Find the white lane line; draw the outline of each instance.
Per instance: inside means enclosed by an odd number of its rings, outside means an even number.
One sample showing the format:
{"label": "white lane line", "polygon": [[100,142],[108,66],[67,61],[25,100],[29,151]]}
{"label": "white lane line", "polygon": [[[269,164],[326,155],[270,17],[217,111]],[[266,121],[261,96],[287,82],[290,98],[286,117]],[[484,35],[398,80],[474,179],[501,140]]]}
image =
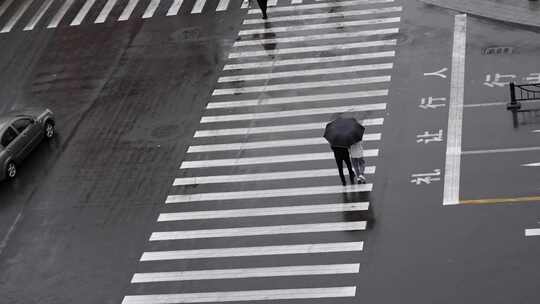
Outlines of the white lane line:
{"label": "white lane line", "polygon": [[124,21],[128,20],[135,9],[137,4],[138,4],[139,0],[129,0],[128,4],[126,6],[122,12],[118,19],[118,21]]}
{"label": "white lane line", "polygon": [[[282,140],[246,142],[242,142],[221,144],[193,145],[188,148],[187,153],[215,152],[218,151],[230,151],[243,150],[258,149],[301,146],[318,145],[328,145],[328,141],[322,137],[317,137],[313,138],[302,138]],[[372,133],[368,134],[364,134],[363,141],[379,141],[381,138],[381,133]]]}
{"label": "white lane line", "polygon": [[466,14],[455,15],[454,37],[453,42],[452,65],[450,91],[449,114],[448,118],[447,141],[445,171],[444,186],[443,205],[452,205],[459,204],[460,163],[461,161],[461,142],[462,132],[464,81],[465,65],[466,39]]}
{"label": "white lane line", "polygon": [[[318,40],[323,40],[346,39],[351,38],[364,37],[376,35],[380,35],[395,34],[399,32],[399,28],[387,28],[389,29],[370,30],[358,31],[354,32],[336,33],[313,35],[276,38],[259,39],[247,40],[236,41],[233,45],[233,47],[250,46],[256,46],[264,44],[277,44],[281,43],[302,42],[310,42]],[[388,40],[391,41],[396,41],[394,40]]]}
{"label": "white lane line", "polygon": [[[323,130],[328,122],[320,122],[318,123],[295,124],[260,127],[237,128],[225,129],[199,130],[195,132],[194,137],[210,137],[221,136],[244,135],[255,134],[278,133],[302,131],[317,130]],[[358,121],[364,126],[381,126],[384,122],[384,118],[375,118],[373,119],[367,119]]]}
{"label": "white lane line", "polygon": [[517,152],[536,151],[540,150],[540,147],[526,147],[522,148],[512,148],[494,149],[478,150],[462,151],[461,154],[464,155],[484,154],[495,153],[500,153]]}
{"label": "white lane line", "polygon": [[47,28],[56,28],[59,24],[69,9],[73,4],[75,0],[66,0],[62,6],[54,16],[51,20]]}
{"label": "white lane line", "polygon": [[41,19],[45,13],[49,8],[53,2],[55,0],[46,0],[41,5],[36,13],[29,22],[23,29],[24,31],[33,30],[37,24]]}
{"label": "white lane line", "polygon": [[187,203],[203,201],[229,200],[263,198],[269,198],[295,196],[310,195],[332,194],[341,193],[364,192],[368,192],[372,190],[372,184],[355,184],[347,186],[325,186],[313,187],[291,188],[272,189],[224,192],[198,193],[194,194],[174,195],[169,195],[166,200],[166,204],[175,203]]}
{"label": "white lane line", "polygon": [[386,18],[366,19],[350,21],[334,22],[329,23],[313,24],[292,26],[288,26],[267,28],[255,29],[241,30],[238,35],[240,36],[245,35],[267,34],[268,33],[272,34],[285,32],[286,33],[302,31],[311,30],[315,30],[333,28],[351,27],[358,26],[380,24],[393,23],[400,22],[400,17],[394,17],[390,18]]}
{"label": "white lane line", "polygon": [[535,133],[539,133],[540,131],[540,130],[534,130],[531,132]]}
{"label": "white lane line", "polygon": [[135,273],[132,278],[131,283],[167,282],[176,281],[206,280],[225,279],[253,278],[268,277],[295,276],[322,275],[333,275],[340,274],[359,273],[360,264],[357,263],[353,264],[341,264],[319,265],[291,266],[266,267],[248,268],[217,269],[165,272],[141,273]]}
{"label": "white lane line", "polygon": [[168,294],[136,295],[129,295],[124,297],[122,304],[165,304],[188,303],[225,302],[266,300],[307,299],[329,298],[348,297],[354,297],[356,293],[356,286],[348,286],[346,287],[312,288],[296,289],[253,290],[245,291],[210,292],[200,293]]}
{"label": "white lane line", "polygon": [[147,7],[142,17],[143,19],[152,18],[160,3],[160,0],[152,0]]}
{"label": "white lane line", "polygon": [[[256,24],[261,24],[267,22],[295,21],[304,20],[317,19],[340,18],[373,14],[389,13],[400,12],[403,8],[400,6],[395,6],[393,7],[388,7],[371,9],[353,10],[342,12],[314,13],[316,14],[289,15],[285,16],[270,17],[266,20],[256,19],[248,19],[244,20],[243,25]],[[292,26],[292,31],[296,30]]]}
{"label": "white lane line", "polygon": [[247,81],[266,80],[279,78],[308,76],[337,74],[359,72],[363,71],[386,70],[394,68],[392,63],[377,63],[379,64],[356,65],[352,65],[334,68],[309,69],[292,71],[251,74],[246,74],[234,76],[224,76],[218,78],[218,83],[234,82],[241,81]]}
{"label": "white lane line", "polygon": [[523,164],[520,166],[532,167],[536,167],[540,166],[540,162],[535,162],[537,163],[531,163]]}
{"label": "white lane line", "polygon": [[167,251],[144,252],[139,261],[173,260],[180,259],[192,259],[209,258],[232,257],[254,256],[275,255],[298,254],[326,253],[333,252],[363,251],[363,242],[339,242],[337,243],[303,244],[297,244],[270,246],[244,247],[230,248],[202,249]]}
{"label": "white lane line", "polygon": [[166,14],[166,16],[172,16],[177,15],[180,9],[183,2],[183,0],[173,0],[173,1],[169,9]]}
{"label": "white lane line", "polygon": [[[250,57],[261,56],[270,56],[286,54],[291,54],[313,52],[333,51],[346,50],[352,49],[373,47],[384,46],[396,46],[396,39],[390,40],[383,40],[362,42],[350,43],[336,44],[316,46],[307,47],[281,48],[273,50],[244,51],[242,52],[231,52],[229,55],[229,59]],[[320,39],[325,35],[319,35],[314,38]],[[303,37],[294,37],[291,39],[297,39]]]}
{"label": "white lane line", "polygon": [[216,9],[216,11],[223,11],[227,10],[230,0],[220,0]]}
{"label": "white lane line", "polygon": [[367,84],[389,82],[391,78],[388,74],[383,76],[368,77],[334,80],[307,82],[288,83],[271,85],[253,86],[222,89],[214,89],[212,96],[225,95],[234,95],[248,93],[277,91],[284,90],[295,90],[315,88],[330,87],[346,86],[362,84]]}
{"label": "white lane line", "polygon": [[[285,6],[268,8],[267,11],[268,13],[277,12],[293,12],[314,9],[341,7],[359,5],[367,4],[386,3],[391,3],[395,0],[354,0],[350,1],[330,2],[325,3],[307,4],[303,5]],[[261,14],[260,9],[250,9],[247,14]]]}
{"label": "white lane line", "polygon": [[276,6],[277,4],[277,0],[268,0],[267,2],[267,6],[270,7]]}
{"label": "white lane line", "polygon": [[300,58],[298,59],[286,59],[282,60],[280,59],[268,61],[262,61],[249,63],[229,64],[225,65],[223,69],[224,70],[250,69],[257,68],[274,67],[290,65],[311,64],[323,63],[348,61],[368,59],[378,58],[393,57],[395,56],[395,51],[387,51],[381,52],[362,53],[349,55],[345,55],[325,57]]}
{"label": "white lane line", "polygon": [[31,4],[32,4],[33,0],[25,0],[20,7],[16,10],[11,19],[8,20],[8,21],[0,31],[0,33],[5,33],[10,32],[17,22],[22,16]]}
{"label": "white lane line", "polygon": [[249,120],[266,119],[283,118],[301,116],[328,114],[333,113],[356,112],[367,111],[386,110],[386,103],[375,103],[377,104],[372,104],[348,106],[304,109],[300,110],[294,110],[270,112],[266,112],[242,114],[237,114],[213,116],[203,116],[200,122],[204,123],[225,122],[230,121]]}
{"label": "white lane line", "polygon": [[[335,176],[339,175],[336,169],[316,169],[314,170],[287,171],[264,173],[243,174],[229,175],[207,176],[188,177],[182,178],[176,178],[173,183],[173,186],[221,183],[246,182],[261,181],[276,180],[289,179],[312,178]],[[366,166],[364,173],[367,174],[373,174],[375,171],[375,166]],[[344,175],[348,175],[347,171]]]}
{"label": "white lane line", "polygon": [[357,203],[345,203],[327,204],[307,205],[280,207],[252,208],[203,211],[180,212],[170,213],[161,213],[158,218],[158,222],[208,219],[227,218],[250,217],[270,216],[281,215],[311,214],[330,213],[352,212],[359,211],[365,211],[369,209],[369,202],[359,202]]}
{"label": "white lane line", "polygon": [[540,228],[535,228],[537,229],[525,229],[525,236],[540,236]]}
{"label": "white lane line", "polygon": [[15,0],[7,0],[3,2],[0,6],[0,17],[5,13],[8,8],[14,1]]}
{"label": "white lane line", "polygon": [[247,0],[243,0],[241,5],[241,9],[245,9],[249,7],[249,1]]}
{"label": "white lane line", "polygon": [[194,230],[175,231],[153,232],[150,237],[149,241],[159,241],[176,240],[191,239],[212,238],[235,237],[250,236],[273,235],[287,234],[306,233],[329,232],[366,230],[366,221],[348,221],[346,222],[323,223],[307,224],[281,225],[252,227],[229,228]]}
{"label": "white lane line", "polygon": [[83,6],[70,24],[72,26],[76,26],[80,25],[88,13],[89,11],[96,1],[97,0],[86,0],[85,4]]}
{"label": "white lane line", "polygon": [[207,104],[206,109],[234,108],[241,107],[272,105],[296,103],[306,103],[322,101],[337,101],[345,99],[352,99],[369,97],[388,96],[388,90],[377,90],[363,91],[339,93],[327,94],[321,94],[286,97],[262,97],[259,99],[251,99],[235,101],[219,102],[211,102]]}
{"label": "white lane line", "polygon": [[206,0],[196,0],[195,4],[192,9],[191,14],[200,13],[201,13],[203,9],[206,2]]}
{"label": "white lane line", "polygon": [[109,15],[113,8],[116,4],[118,0],[108,0],[98,16],[94,22],[95,23],[104,23]]}
{"label": "white lane line", "polygon": [[303,0],[291,0],[291,4],[302,4],[303,2]]}

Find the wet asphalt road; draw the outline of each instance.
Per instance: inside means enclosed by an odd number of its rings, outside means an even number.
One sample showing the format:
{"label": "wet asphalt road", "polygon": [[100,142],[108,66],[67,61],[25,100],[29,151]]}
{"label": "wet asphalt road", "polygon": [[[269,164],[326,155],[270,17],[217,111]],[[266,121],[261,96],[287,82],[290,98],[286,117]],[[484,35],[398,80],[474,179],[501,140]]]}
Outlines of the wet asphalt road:
{"label": "wet asphalt road", "polygon": [[[229,282],[225,280],[135,286],[128,284],[134,271],[166,271],[171,268],[211,269],[223,267],[223,261],[208,260],[161,262],[155,267],[139,263],[142,251],[201,248],[199,240],[147,244],[151,232],[156,230],[156,221],[167,195],[228,190],[227,185],[188,187],[182,190],[171,190],[172,180],[182,174],[177,169],[182,160],[196,159],[185,154],[237,33],[244,11],[230,10],[220,16],[215,13],[86,26],[0,35],[0,111],[26,106],[47,106],[54,110],[58,118],[58,137],[50,143],[41,145],[20,169],[17,181],[0,184],[0,292],[7,303],[120,303],[125,294],[220,291],[242,286],[246,289],[296,288],[321,285],[343,286],[352,281],[357,286],[356,297],[340,302],[408,303],[538,303],[540,296],[538,290],[540,241],[523,237],[523,229],[539,227],[540,203],[442,206],[443,182],[417,186],[411,183],[411,174],[444,169],[445,143],[416,144],[416,134],[447,128],[447,108],[430,111],[419,109],[420,97],[449,97],[449,79],[426,78],[422,74],[451,66],[453,13],[408,1],[404,6],[396,50],[384,126],[368,130],[383,133],[372,194],[358,194],[354,199],[371,201],[370,213],[298,216],[297,222],[368,220],[367,231],[293,235],[285,239],[288,244],[365,241],[363,253],[288,257],[288,263],[360,262],[359,274],[275,280],[264,279]],[[483,85],[486,74],[514,74],[521,78],[540,71],[538,30],[468,17],[465,104],[507,102],[507,89]],[[537,196],[540,170],[519,165],[540,160],[536,152],[465,155],[462,160],[461,200]],[[518,129],[512,127],[511,115],[500,105],[464,109],[463,151],[537,146],[538,123],[526,116]],[[205,240],[205,248],[278,244],[283,237],[279,236]],[[288,217],[212,221],[211,227],[290,224]],[[502,45],[516,48],[513,55],[482,56],[483,48]],[[257,267],[263,259],[224,259],[228,267]],[[200,229],[206,225],[200,221],[181,224],[160,224],[159,229]],[[266,165],[276,171],[309,169],[309,165]],[[288,205],[290,198],[257,200],[260,205]],[[259,189],[284,187],[284,181],[256,182]],[[221,208],[227,204],[199,203],[197,210]],[[235,202],[235,208],[250,208],[251,202]],[[302,181],[302,186],[316,186],[315,181]],[[324,203],[328,197],[315,198],[312,203]],[[290,154],[301,149],[290,148],[279,150]],[[217,169],[211,173],[230,174],[227,169]],[[334,299],[320,299],[319,303],[336,303]],[[280,265],[278,256],[268,264]],[[294,303],[309,303],[313,300],[298,300]],[[231,154],[219,152],[221,159]],[[243,156],[257,155],[248,151]]]}

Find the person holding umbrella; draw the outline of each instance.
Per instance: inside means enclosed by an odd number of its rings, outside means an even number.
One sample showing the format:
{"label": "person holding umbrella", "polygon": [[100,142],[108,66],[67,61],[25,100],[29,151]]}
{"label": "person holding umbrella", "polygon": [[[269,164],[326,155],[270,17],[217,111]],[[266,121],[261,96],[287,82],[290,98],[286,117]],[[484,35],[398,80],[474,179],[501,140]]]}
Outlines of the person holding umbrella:
{"label": "person holding umbrella", "polygon": [[351,161],[349,155],[349,147],[354,144],[362,140],[363,135],[365,128],[358,123],[355,118],[348,118],[338,117],[338,118],[327,124],[325,130],[324,137],[329,143],[333,151],[342,184],[345,186],[346,184],[345,178],[343,172],[343,162],[345,162],[347,166],[351,183],[355,184],[355,175],[352,169]]}

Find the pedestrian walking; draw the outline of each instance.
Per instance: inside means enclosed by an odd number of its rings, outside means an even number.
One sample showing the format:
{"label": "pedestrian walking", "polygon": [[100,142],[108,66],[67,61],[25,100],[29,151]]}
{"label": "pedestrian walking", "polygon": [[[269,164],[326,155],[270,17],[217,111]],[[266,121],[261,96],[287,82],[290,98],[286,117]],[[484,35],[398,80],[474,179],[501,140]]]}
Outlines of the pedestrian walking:
{"label": "pedestrian walking", "polygon": [[341,147],[336,147],[332,146],[331,148],[332,148],[338,169],[340,178],[343,186],[346,186],[346,181],[343,172],[343,162],[345,162],[347,166],[351,183],[352,184],[356,183],[355,182],[355,175],[352,169],[351,161],[349,157],[349,152],[347,148]]}
{"label": "pedestrian walking", "polygon": [[364,175],[365,166],[365,162],[363,156],[363,148],[361,143],[360,141],[350,146],[349,152],[350,150],[351,161],[354,169],[356,173],[357,181],[360,185],[366,182]]}

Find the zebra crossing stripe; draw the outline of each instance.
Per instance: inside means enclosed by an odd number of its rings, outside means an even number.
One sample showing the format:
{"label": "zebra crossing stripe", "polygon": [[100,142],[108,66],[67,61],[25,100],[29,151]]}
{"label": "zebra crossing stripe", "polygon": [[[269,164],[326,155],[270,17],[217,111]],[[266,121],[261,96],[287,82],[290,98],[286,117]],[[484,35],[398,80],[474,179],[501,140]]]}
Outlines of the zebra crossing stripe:
{"label": "zebra crossing stripe", "polygon": [[31,19],[28,24],[24,27],[23,31],[33,30],[42,17],[49,8],[53,2],[55,0],[45,0],[47,1],[43,2],[36,13]]}
{"label": "zebra crossing stripe", "polygon": [[337,243],[301,244],[295,244],[271,246],[244,247],[228,248],[206,249],[177,250],[173,251],[164,251],[144,252],[139,261],[177,260],[180,259],[190,259],[213,258],[232,257],[255,256],[274,255],[323,253],[338,252],[363,251],[363,242],[339,242]]}
{"label": "zebra crossing stripe", "polygon": [[249,1],[247,0],[243,0],[241,5],[241,9],[244,9],[249,7]]}
{"label": "zebra crossing stripe", "polygon": [[128,20],[136,7],[136,4],[137,6],[139,0],[129,0],[128,4],[126,6],[122,12],[118,19],[118,21],[124,21]]}
{"label": "zebra crossing stripe", "polygon": [[348,221],[346,222],[325,223],[305,224],[282,225],[251,227],[229,228],[194,230],[156,232],[151,234],[149,241],[158,241],[177,240],[190,239],[211,238],[234,237],[250,236],[273,235],[305,233],[330,232],[343,231],[354,231],[366,229],[366,221]]}
{"label": "zebra crossing stripe", "polygon": [[219,95],[233,95],[249,93],[264,92],[287,90],[296,90],[329,87],[344,86],[376,83],[389,82],[391,78],[388,74],[383,76],[367,77],[359,78],[345,79],[321,81],[278,84],[271,85],[253,86],[222,89],[214,89],[212,95],[216,96]]}
{"label": "zebra crossing stripe", "polygon": [[151,18],[154,14],[158,7],[160,2],[160,0],[152,0],[147,7],[142,17],[144,19]]}
{"label": "zebra crossing stripe", "polygon": [[169,9],[166,14],[166,16],[170,16],[177,15],[180,9],[183,2],[183,0],[173,0],[173,1]]}
{"label": "zebra crossing stripe", "polygon": [[86,2],[85,3],[76,16],[70,24],[72,26],[76,26],[80,25],[88,13],[89,11],[96,1],[97,0],[86,0]]}
{"label": "zebra crossing stripe", "polygon": [[241,30],[238,35],[240,36],[245,35],[268,34],[268,33],[272,34],[287,32],[285,33],[311,30],[315,30],[333,28],[351,27],[358,26],[380,24],[393,23],[400,22],[400,17],[391,17],[393,18],[388,18],[366,19],[350,21],[324,23],[316,24],[300,25],[288,26],[265,28],[251,29],[245,30]]}
{"label": "zebra crossing stripe", "polygon": [[196,0],[195,4],[192,9],[191,14],[200,13],[201,13],[203,9],[206,2],[206,0]]}
{"label": "zebra crossing stripe", "polygon": [[343,12],[338,12],[318,13],[312,14],[292,15],[282,16],[270,17],[266,20],[260,19],[247,19],[243,21],[243,25],[258,24],[263,24],[267,22],[296,21],[301,20],[317,19],[340,18],[373,14],[391,13],[398,12],[402,10],[402,6],[396,6],[394,7],[390,7],[370,9],[355,10],[351,10]]}
{"label": "zebra crossing stripe", "polygon": [[[262,127],[235,128],[225,129],[201,130],[195,131],[194,138],[203,137],[210,137],[223,136],[240,135],[257,134],[274,133],[293,132],[297,131],[320,130],[324,129],[327,122],[318,122],[320,123],[293,124]],[[373,119],[365,119],[359,122],[364,126],[379,126],[383,124],[385,118],[375,118]]]}
{"label": "zebra crossing stripe", "polygon": [[122,304],[165,304],[188,303],[225,302],[267,300],[307,299],[350,297],[354,297],[356,293],[356,286],[347,286],[345,287],[311,288],[295,289],[254,290],[244,291],[211,292],[199,293],[169,294],[137,295],[129,295],[124,297]]}
{"label": "zebra crossing stripe", "polygon": [[267,7],[272,7],[277,5],[277,0],[268,0],[267,3]]}
{"label": "zebra crossing stripe", "polygon": [[229,4],[230,0],[220,0],[216,9],[216,11],[225,11],[227,8]]}
{"label": "zebra crossing stripe", "polygon": [[310,69],[306,70],[300,70],[281,72],[277,72],[253,74],[246,74],[234,76],[225,76],[218,78],[218,83],[245,81],[265,80],[278,78],[307,76],[324,75],[358,72],[365,71],[382,70],[393,69],[393,63],[380,63],[378,64],[355,65],[333,68]]}
{"label": "zebra crossing stripe", "polygon": [[[360,5],[368,4],[387,3],[391,3],[395,0],[353,0],[349,1],[330,2],[322,3],[308,4],[289,6],[284,6],[268,8],[267,11],[268,13],[279,12],[293,12],[305,10],[327,8],[340,7]],[[261,13],[259,9],[250,9],[247,14],[259,14]]]}
{"label": "zebra crossing stripe", "polygon": [[200,123],[206,123],[225,122],[232,121],[249,120],[268,119],[283,118],[300,116],[317,115],[334,113],[355,112],[385,110],[386,108],[386,103],[377,103],[375,104],[358,105],[348,106],[317,108],[311,108],[299,110],[294,110],[270,112],[251,113],[243,114],[220,115],[216,116],[202,116]]}
{"label": "zebra crossing stripe", "polygon": [[354,184],[347,186],[325,186],[313,187],[291,188],[257,190],[222,192],[198,193],[194,194],[174,195],[169,195],[166,200],[166,204],[175,203],[187,203],[205,201],[226,200],[249,199],[268,198],[310,195],[332,194],[341,193],[364,192],[368,192],[372,190],[372,184]]}
{"label": "zebra crossing stripe", "polygon": [[33,0],[25,0],[22,5],[18,8],[14,14],[0,31],[0,33],[5,33],[10,32],[17,22],[22,16],[27,9],[32,4]]}
{"label": "zebra crossing stripe", "polygon": [[8,8],[14,1],[15,0],[7,0],[3,2],[0,6],[0,17],[5,13]]}
{"label": "zebra crossing stripe", "polygon": [[47,28],[56,28],[74,2],[74,0],[66,0],[62,6],[59,10],[54,16],[51,20]]}
{"label": "zebra crossing stripe", "polygon": [[377,41],[360,42],[352,43],[338,44],[304,47],[285,48],[272,50],[253,51],[233,52],[229,53],[229,59],[250,57],[261,56],[266,56],[287,54],[291,54],[313,52],[332,51],[353,49],[362,48],[374,47],[381,46],[394,46],[397,41],[395,40],[379,40]]}
{"label": "zebra crossing stripe", "polygon": [[[327,40],[362,37],[377,35],[395,34],[399,32],[399,28],[387,28],[389,29],[370,30],[358,31],[354,32],[336,33],[314,35],[302,36],[298,36],[278,38],[257,39],[249,40],[244,40],[236,41],[233,45],[233,47],[248,46],[258,46],[262,44],[276,44],[283,43],[300,42],[304,42],[320,40]],[[395,45],[397,40],[386,40],[388,43],[383,45]]]}
{"label": "zebra crossing stripe", "polygon": [[309,265],[295,266],[262,267],[252,268],[215,269],[207,270],[176,271],[170,272],[135,273],[132,278],[131,283],[169,282],[174,281],[208,280],[221,279],[231,279],[248,278],[271,277],[294,276],[323,275],[351,274],[359,272],[360,264],[356,263],[352,264]]}
{"label": "zebra crossing stripe", "polygon": [[375,90],[325,94],[320,94],[299,96],[287,97],[263,97],[259,99],[252,99],[235,101],[219,102],[211,102],[207,104],[206,109],[232,108],[243,107],[258,106],[297,103],[307,103],[321,101],[337,101],[345,99],[352,99],[369,97],[386,96],[388,95],[388,90]]}
{"label": "zebra crossing stripe", "polygon": [[[198,145],[189,146],[187,153],[215,152],[220,151],[234,151],[239,150],[262,149],[267,148],[290,147],[298,146],[319,145],[327,145],[328,143],[325,138],[319,137],[314,138],[302,138],[282,140],[265,141],[245,142],[220,144]],[[370,134],[364,134],[363,141],[377,141],[381,139],[381,133],[372,133]]]}
{"label": "zebra crossing stripe", "polygon": [[96,19],[94,23],[104,23],[109,15],[113,8],[116,4],[118,0],[108,0],[105,5]]}
{"label": "zebra crossing stripe", "polygon": [[369,210],[369,202],[358,202],[356,203],[346,203],[324,204],[308,205],[277,207],[254,208],[199,211],[167,213],[161,213],[158,218],[158,222],[193,220],[227,218],[252,217],[284,215],[309,214],[332,213],[363,211]]}
{"label": "zebra crossing stripe", "polygon": [[[387,51],[383,52],[378,52],[362,53],[349,55],[345,55],[325,57],[300,58],[298,59],[283,59],[285,60],[278,59],[270,61],[261,61],[248,63],[230,64],[225,65],[223,69],[224,70],[252,69],[257,68],[273,67],[290,65],[311,64],[358,60],[378,58],[391,57],[395,57],[395,51]],[[332,45],[327,45],[328,50],[334,50],[336,46]]]}

